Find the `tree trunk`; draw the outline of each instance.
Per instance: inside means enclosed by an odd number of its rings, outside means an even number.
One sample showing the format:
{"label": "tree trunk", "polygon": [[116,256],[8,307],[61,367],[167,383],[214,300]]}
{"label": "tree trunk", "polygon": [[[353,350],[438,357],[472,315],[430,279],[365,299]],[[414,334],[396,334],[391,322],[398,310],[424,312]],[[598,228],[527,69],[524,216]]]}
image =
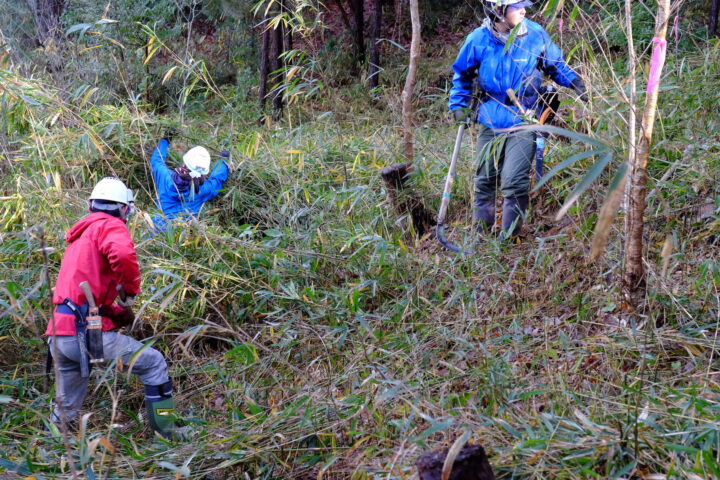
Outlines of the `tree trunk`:
{"label": "tree trunk", "polygon": [[261,109],[264,109],[267,97],[267,86],[269,79],[269,72],[270,38],[271,32],[267,25],[267,15],[262,23],[262,26],[260,52],[260,68],[259,91],[259,102]]}
{"label": "tree trunk", "polygon": [[[285,25],[284,24],[283,53],[288,52],[293,49],[293,30],[291,26]],[[288,0],[284,0],[281,4],[281,12],[289,18],[291,14],[290,8],[288,6]]]}
{"label": "tree trunk", "polygon": [[25,0],[32,13],[36,30],[35,39],[40,46],[44,47],[48,55],[48,66],[51,72],[55,72],[62,71],[63,65],[62,54],[60,50],[63,33],[63,28],[60,19],[67,6],[67,0]]}
{"label": "tree trunk", "polygon": [[352,29],[348,16],[340,0],[335,0],[335,3],[340,13],[343,23],[348,31]]}
{"label": "tree trunk", "polygon": [[[462,449],[452,463],[451,469],[448,476],[448,480],[494,480],[495,478],[493,471],[482,446],[478,445],[466,445]],[[445,462],[448,455],[448,449],[445,450],[428,452],[420,456],[416,464],[418,471],[418,476],[420,480],[441,480],[443,468]]]}
{"label": "tree trunk", "polygon": [[630,217],[628,214],[630,202],[630,196],[636,155],[637,123],[637,83],[636,78],[637,60],[634,45],[632,23],[632,0],[625,0],[626,32],[628,40],[628,66],[630,74],[629,110],[628,119],[629,134],[628,141],[629,145],[628,150],[628,160],[629,170],[627,174],[624,187],[623,210],[625,213],[625,232],[629,231],[629,221]]}
{"label": "tree trunk", "polygon": [[400,163],[391,165],[381,170],[381,176],[385,185],[389,201],[398,215],[405,215],[409,214],[415,231],[418,237],[421,237],[432,230],[432,228],[436,225],[435,216],[425,205],[419,197],[407,187],[406,182],[407,178],[413,171],[413,167],[406,163]]}
{"label": "tree trunk", "polygon": [[[273,89],[270,95],[272,99],[273,111],[273,119],[277,120],[281,118],[284,105],[283,96],[283,84],[284,72],[281,71],[284,66],[282,56],[284,52],[285,27],[283,22],[278,22],[272,32],[271,64],[271,81]],[[284,1],[281,0],[279,7],[280,7],[278,14],[284,10]]]}
{"label": "tree trunk", "polygon": [[665,45],[670,7],[670,0],[658,0],[658,8],[651,65],[641,129],[641,136],[638,142],[635,164],[631,169],[633,175],[630,199],[628,229],[626,233],[627,240],[626,253],[626,266],[624,280],[624,288],[630,301],[637,306],[645,293],[646,281],[643,265],[643,217],[645,208],[647,181],[647,166],[656,112],[659,89],[659,82],[664,62]]}
{"label": "tree trunk", "polygon": [[419,15],[418,0],[410,0],[410,6],[412,29],[412,33],[409,68],[402,96],[403,105],[402,109],[403,121],[405,162],[412,163],[414,157],[413,148],[412,115],[412,97],[415,84],[417,69],[417,65],[420,53],[421,29]]}
{"label": "tree trunk", "polygon": [[26,0],[27,3],[33,15],[34,21],[36,28],[36,39],[39,45],[47,47],[50,41],[57,41],[62,37],[63,31],[60,19],[67,6],[67,0]]}
{"label": "tree trunk", "polygon": [[354,27],[353,36],[354,34],[355,54],[355,62],[358,67],[363,64],[365,57],[364,26],[364,0],[353,0]]}
{"label": "tree trunk", "polygon": [[380,50],[379,39],[381,34],[382,12],[382,7],[381,0],[373,0],[373,11],[371,35],[371,49],[369,71],[369,84],[371,89],[377,88],[379,84],[380,64]]}
{"label": "tree trunk", "polygon": [[720,0],[712,0],[709,13],[708,32],[709,37],[713,37],[718,36],[717,25],[718,17],[720,10]]}

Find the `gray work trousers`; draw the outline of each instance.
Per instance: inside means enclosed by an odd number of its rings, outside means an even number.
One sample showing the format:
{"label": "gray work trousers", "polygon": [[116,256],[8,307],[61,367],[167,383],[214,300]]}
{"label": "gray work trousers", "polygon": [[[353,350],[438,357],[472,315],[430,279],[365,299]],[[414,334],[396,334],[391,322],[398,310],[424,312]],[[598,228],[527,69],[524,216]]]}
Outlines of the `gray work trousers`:
{"label": "gray work trousers", "polygon": [[[77,338],[73,336],[58,336],[49,338],[48,342],[53,359],[57,364],[60,375],[56,380],[56,402],[63,405],[68,423],[74,421],[78,416],[87,392],[88,378],[81,377],[79,360],[80,354]],[[166,362],[161,353],[153,348],[145,348],[134,362],[131,373],[138,375],[144,385],[160,385],[169,381],[168,371]],[[120,358],[124,367],[130,364],[131,358],[144,344],[130,337],[113,331],[103,332],[103,342],[104,356],[107,362]],[[57,404],[53,411],[51,419],[56,424],[60,424],[60,413]],[[57,357],[54,350],[53,339],[57,339]]]}
{"label": "gray work trousers", "polygon": [[478,165],[474,179],[475,189],[475,203],[490,200],[494,201],[498,185],[498,170],[499,172],[499,184],[501,192],[504,198],[512,198],[528,195],[530,185],[529,172],[536,153],[536,133],[531,131],[523,131],[508,133],[497,133],[488,127],[481,124],[477,144]]}

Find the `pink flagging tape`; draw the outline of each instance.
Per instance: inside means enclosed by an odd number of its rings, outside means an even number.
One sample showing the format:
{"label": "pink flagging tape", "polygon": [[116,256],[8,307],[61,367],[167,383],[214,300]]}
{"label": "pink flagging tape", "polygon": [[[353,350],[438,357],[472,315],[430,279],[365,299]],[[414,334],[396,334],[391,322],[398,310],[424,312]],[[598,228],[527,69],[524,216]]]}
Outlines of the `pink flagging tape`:
{"label": "pink flagging tape", "polygon": [[652,39],[654,44],[650,68],[650,72],[648,80],[647,93],[653,92],[659,86],[662,69],[665,62],[667,41],[656,37]]}
{"label": "pink flagging tape", "polygon": [[564,29],[564,19],[562,18],[560,18],[558,24],[558,28],[560,33],[562,33]]}

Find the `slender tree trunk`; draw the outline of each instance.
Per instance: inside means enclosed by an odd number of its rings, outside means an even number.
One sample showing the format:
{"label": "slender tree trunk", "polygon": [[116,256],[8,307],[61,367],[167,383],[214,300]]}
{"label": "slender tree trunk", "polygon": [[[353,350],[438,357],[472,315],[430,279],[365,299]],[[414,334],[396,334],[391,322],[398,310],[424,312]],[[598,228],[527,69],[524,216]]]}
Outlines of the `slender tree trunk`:
{"label": "slender tree trunk", "polygon": [[409,68],[402,96],[403,105],[402,110],[403,120],[404,142],[405,161],[410,164],[414,159],[413,147],[412,116],[412,100],[416,77],[418,60],[420,55],[421,29],[419,15],[418,0],[410,0],[410,8],[412,28]]}
{"label": "slender tree trunk", "polygon": [[382,14],[382,4],[381,0],[373,0],[373,11],[371,37],[371,49],[369,71],[370,88],[373,89],[377,88],[379,84],[380,64],[380,50],[379,39],[381,34]]}
{"label": "slender tree trunk", "polygon": [[634,45],[632,22],[632,0],[625,0],[626,31],[628,46],[628,66],[630,74],[630,86],[628,124],[629,137],[628,160],[629,169],[624,188],[624,192],[623,209],[625,213],[625,232],[629,231],[629,221],[630,217],[627,212],[629,211],[631,189],[636,155],[637,127],[636,111],[637,105],[637,92],[636,69],[637,62]]}
{"label": "slender tree trunk", "polygon": [[720,13],[720,0],[712,0],[709,13],[708,32],[709,37],[718,36],[717,26],[719,11]]}
{"label": "slender tree trunk", "polygon": [[39,45],[45,48],[48,53],[48,66],[51,72],[57,72],[63,70],[63,64],[61,48],[62,47],[63,27],[60,18],[64,12],[67,6],[67,0],[25,0],[32,13],[36,31],[35,39]]}
{"label": "slender tree trunk", "polygon": [[67,0],[25,0],[32,13],[36,29],[36,39],[39,45],[48,46],[48,42],[52,40],[57,42],[62,36],[63,31],[60,19],[67,6]]}
{"label": "slender tree trunk", "polygon": [[343,23],[348,31],[352,29],[348,16],[341,2],[341,0],[335,0],[335,3],[341,15],[341,20],[342,18]]}
{"label": "slender tree trunk", "polygon": [[264,109],[267,97],[267,86],[269,78],[269,71],[270,39],[271,31],[267,25],[267,15],[262,23],[260,51],[260,68],[259,91],[259,102],[261,109]]}
{"label": "slender tree trunk", "polygon": [[664,61],[664,53],[670,6],[670,0],[658,0],[658,11],[656,19],[655,37],[653,41],[653,55],[641,129],[641,136],[638,143],[635,164],[632,169],[633,174],[629,210],[626,253],[626,266],[624,280],[624,287],[630,301],[638,305],[645,292],[646,280],[643,265],[643,217],[645,209],[647,182],[647,166],[656,112],[659,89],[659,80]]}
{"label": "slender tree trunk", "polygon": [[365,52],[364,31],[364,0],[353,0],[354,4],[353,10],[354,18],[354,29],[355,59],[357,65],[359,66],[364,63],[366,51]]}
{"label": "slender tree trunk", "polygon": [[[281,71],[283,64],[282,55],[284,52],[285,27],[283,22],[278,22],[272,33],[271,61],[270,63],[272,72],[271,77],[271,82],[273,85],[273,89],[270,95],[272,99],[273,109],[273,119],[277,120],[281,118],[284,105],[283,96],[283,83],[284,72]],[[283,11],[285,1],[281,0],[279,7],[280,9],[278,13]]]}

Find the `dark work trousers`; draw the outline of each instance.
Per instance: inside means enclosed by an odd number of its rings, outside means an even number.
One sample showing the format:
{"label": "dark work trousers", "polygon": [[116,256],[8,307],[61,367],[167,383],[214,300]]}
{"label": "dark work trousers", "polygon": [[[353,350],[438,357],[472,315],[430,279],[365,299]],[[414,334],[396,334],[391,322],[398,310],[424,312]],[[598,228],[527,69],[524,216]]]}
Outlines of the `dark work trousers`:
{"label": "dark work trousers", "polygon": [[530,186],[529,173],[533,159],[536,153],[536,133],[531,131],[523,131],[508,133],[497,133],[488,127],[481,124],[479,131],[477,145],[477,170],[474,178],[475,190],[475,205],[490,200],[494,202],[498,185],[504,198],[514,198],[528,195]]}

